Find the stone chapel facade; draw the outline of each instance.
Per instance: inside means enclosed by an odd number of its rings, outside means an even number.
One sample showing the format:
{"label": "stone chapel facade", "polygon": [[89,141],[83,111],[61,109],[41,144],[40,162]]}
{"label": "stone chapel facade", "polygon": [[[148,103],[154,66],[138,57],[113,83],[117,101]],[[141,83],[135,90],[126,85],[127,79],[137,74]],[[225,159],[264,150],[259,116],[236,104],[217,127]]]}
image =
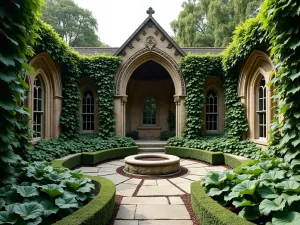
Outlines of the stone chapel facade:
{"label": "stone chapel facade", "polygon": [[[225,48],[180,48],[153,17],[154,11],[149,7],[147,18],[126,41],[120,48],[101,48],[76,47],[75,50],[84,55],[102,54],[119,56],[122,62],[116,73],[115,80],[115,92],[114,101],[116,125],[116,135],[124,135],[130,131],[138,131],[141,138],[153,138],[158,137],[161,131],[168,129],[167,119],[169,112],[175,114],[176,128],[176,136],[180,136],[185,124],[185,107],[186,87],[184,81],[178,72],[178,61],[189,53],[196,54],[220,54]],[[35,73],[27,78],[29,86],[27,105],[31,110],[32,128],[40,134],[32,138],[34,141],[42,139],[59,138],[59,123],[62,104],[62,88],[59,69],[47,53],[41,53],[33,58],[29,64],[35,68]],[[271,121],[274,114],[271,101],[272,89],[266,85],[270,79],[270,74],[274,69],[274,65],[267,54],[258,50],[253,52],[243,66],[240,75],[238,92],[245,106],[250,129],[246,137],[251,139],[259,145],[266,145]],[[220,134],[224,131],[225,123],[225,111],[223,82],[217,75],[212,75],[205,83],[204,91],[206,95],[206,107],[203,113],[204,123],[204,132],[211,135]],[[84,76],[77,82],[82,96],[82,106],[80,110],[81,120],[80,130],[82,134],[97,133],[99,129],[97,107],[96,101],[97,93],[96,87],[89,78]]]}

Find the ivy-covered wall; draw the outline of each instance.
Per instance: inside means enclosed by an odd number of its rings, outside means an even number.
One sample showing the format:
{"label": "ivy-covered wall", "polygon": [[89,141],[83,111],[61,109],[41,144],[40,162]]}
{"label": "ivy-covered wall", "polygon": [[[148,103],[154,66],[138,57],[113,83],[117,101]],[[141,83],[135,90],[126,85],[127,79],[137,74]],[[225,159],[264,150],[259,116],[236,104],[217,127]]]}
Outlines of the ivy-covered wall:
{"label": "ivy-covered wall", "polygon": [[39,28],[36,23],[40,14],[40,0],[24,0],[22,1],[1,1],[0,5],[0,88],[1,92],[0,99],[0,186],[7,184],[11,184],[15,182],[15,176],[16,172],[15,167],[20,158],[17,154],[20,150],[28,147],[29,141],[29,131],[28,127],[29,115],[28,110],[23,105],[25,98],[25,90],[27,85],[24,81],[25,72],[32,69],[26,63],[28,56],[32,56],[34,52],[32,47],[35,43],[38,36],[37,31]]}
{"label": "ivy-covered wall", "polygon": [[49,25],[42,22],[39,22],[40,31],[39,29],[40,38],[35,46],[35,53],[46,52],[50,55],[54,62],[59,65],[62,84],[62,94],[63,100],[62,111],[60,120],[61,134],[61,138],[72,138],[79,134],[80,122],[79,112],[81,100],[81,96],[79,90],[78,81],[81,76],[88,76],[93,80],[98,88],[99,117],[100,129],[100,135],[104,138],[112,137],[115,133],[115,124],[113,100],[114,92],[113,94],[115,72],[120,63],[120,58],[116,57],[100,55],[91,57],[81,56],[67,45]]}
{"label": "ivy-covered wall", "polygon": [[181,59],[180,64],[180,74],[183,76],[186,83],[187,92],[187,96],[185,100],[187,118],[186,116],[186,127],[184,131],[184,136],[188,139],[195,139],[203,136],[202,131],[203,120],[202,118],[205,100],[204,85],[205,81],[212,76],[218,76],[224,81],[226,111],[225,132],[226,136],[240,138],[243,131],[247,131],[248,127],[244,109],[240,99],[237,94],[238,77],[238,73],[233,73],[230,71],[224,69],[222,65],[223,55],[219,56],[209,55],[199,56],[201,55],[189,55]]}
{"label": "ivy-covered wall", "polygon": [[97,56],[93,57],[85,57],[80,60],[80,74],[83,76],[89,76],[95,83],[97,87],[98,98],[99,118],[100,136],[104,138],[112,137],[115,133],[115,129],[114,104],[113,105],[114,97],[114,86],[115,72],[120,63],[120,59],[115,57],[107,56]]}

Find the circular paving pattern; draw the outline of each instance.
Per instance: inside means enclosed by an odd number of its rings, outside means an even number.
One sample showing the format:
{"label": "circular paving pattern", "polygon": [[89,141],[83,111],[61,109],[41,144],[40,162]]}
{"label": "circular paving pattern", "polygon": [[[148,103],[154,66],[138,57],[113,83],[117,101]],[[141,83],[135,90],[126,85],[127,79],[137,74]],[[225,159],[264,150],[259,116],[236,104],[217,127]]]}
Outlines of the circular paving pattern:
{"label": "circular paving pattern", "polygon": [[194,225],[199,224],[196,219],[192,211],[190,203],[190,184],[194,181],[199,180],[203,177],[210,171],[223,171],[227,169],[225,166],[212,166],[205,163],[193,160],[185,159],[180,159],[180,166],[186,173],[181,173],[171,177],[140,177],[121,174],[119,169],[125,166],[125,161],[122,159],[102,163],[94,167],[79,167],[87,175],[104,177],[113,181],[116,185],[116,192],[117,196],[116,201],[117,205],[115,214],[111,225]]}

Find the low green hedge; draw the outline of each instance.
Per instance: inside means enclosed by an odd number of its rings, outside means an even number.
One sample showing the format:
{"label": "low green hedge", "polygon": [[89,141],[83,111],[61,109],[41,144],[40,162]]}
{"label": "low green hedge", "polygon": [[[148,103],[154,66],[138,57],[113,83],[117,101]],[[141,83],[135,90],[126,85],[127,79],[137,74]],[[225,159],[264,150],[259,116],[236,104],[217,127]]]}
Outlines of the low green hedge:
{"label": "low green hedge", "polygon": [[[107,179],[99,177],[87,176],[95,182],[98,187],[101,187],[100,191],[96,197],[89,203],[72,214],[59,221],[54,224],[57,225],[95,225],[93,224],[102,225],[106,225],[110,219],[112,215],[114,210],[115,200],[115,195],[116,189],[114,183]],[[95,152],[87,153],[81,153],[66,157],[66,158],[55,160],[51,163],[55,167],[65,167],[71,169],[81,165],[94,165],[100,162],[105,161],[111,159],[119,158],[138,153],[138,146],[128,147],[111,149],[103,150]]]}
{"label": "low green hedge", "polygon": [[245,166],[249,164],[251,162],[253,162],[253,160],[247,159],[240,159],[233,155],[229,154],[224,154],[224,157],[225,165],[227,165],[232,168],[236,168],[241,166]]}
{"label": "low green hedge", "polygon": [[209,163],[213,165],[224,165],[224,156],[222,152],[214,152],[202,150],[191,148],[180,147],[166,146],[165,148],[165,152],[168,154],[174,155],[185,158],[189,158],[198,160],[203,161]]}
{"label": "low green hedge", "polygon": [[137,145],[132,147],[128,147],[111,149],[103,150],[95,152],[87,152],[81,153],[66,157],[65,159],[59,159],[52,161],[53,166],[56,167],[65,167],[71,169],[76,167],[80,165],[91,165],[93,166],[103,161],[105,161],[111,159],[126,157],[126,156],[133,155],[138,153],[138,149]]}
{"label": "low green hedge", "polygon": [[81,158],[83,166],[84,165],[95,165],[103,161],[105,161],[111,159],[119,158],[124,157],[131,155],[138,154],[138,149],[137,145],[132,147],[117,148],[113,149],[103,150],[95,152],[88,152],[82,153]]}
{"label": "low green hedge", "polygon": [[196,181],[191,184],[191,199],[192,207],[198,219],[202,225],[255,225],[252,223],[247,221],[230,211],[225,208],[212,199],[211,197],[207,195],[204,189],[201,185],[199,181]]}
{"label": "low green hedge", "polygon": [[113,182],[107,179],[100,177],[90,177],[96,184],[100,189],[100,191],[96,197],[89,203],[70,215],[55,223],[54,225],[95,225],[93,224],[102,225],[106,225],[110,219],[114,211],[115,199],[115,194],[116,190],[115,186]]}
{"label": "low green hedge", "polygon": [[240,159],[230,154],[225,154],[222,152],[214,152],[192,148],[180,147],[166,146],[165,149],[166,153],[169,154],[175,155],[184,158],[189,158],[207,162],[213,165],[224,165],[224,164],[232,168],[235,168],[246,165],[253,161],[254,160],[246,159]]}

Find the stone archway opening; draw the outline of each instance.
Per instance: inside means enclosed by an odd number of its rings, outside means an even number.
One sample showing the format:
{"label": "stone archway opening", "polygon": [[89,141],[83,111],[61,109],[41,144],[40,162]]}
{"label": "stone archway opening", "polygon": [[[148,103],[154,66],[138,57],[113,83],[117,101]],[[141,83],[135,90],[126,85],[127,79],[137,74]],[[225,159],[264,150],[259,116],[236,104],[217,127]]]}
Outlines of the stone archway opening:
{"label": "stone archway opening", "polygon": [[175,121],[176,115],[176,109],[174,101],[175,87],[172,79],[168,71],[160,64],[152,60],[148,60],[136,68],[131,75],[126,88],[127,101],[126,106],[125,132],[139,131],[139,138],[144,139],[157,139],[159,136],[162,130],[176,131]]}

